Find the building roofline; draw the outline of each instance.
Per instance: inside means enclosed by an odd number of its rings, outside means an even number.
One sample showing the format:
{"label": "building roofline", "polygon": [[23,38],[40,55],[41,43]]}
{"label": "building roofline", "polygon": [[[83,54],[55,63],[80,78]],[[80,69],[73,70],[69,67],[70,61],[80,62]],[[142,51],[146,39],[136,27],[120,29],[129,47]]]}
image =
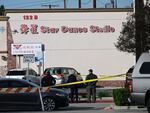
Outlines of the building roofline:
{"label": "building roofline", "polygon": [[0,21],[8,21],[9,17],[5,16],[0,16]]}
{"label": "building roofline", "polygon": [[100,8],[92,9],[87,8],[83,9],[7,9],[5,10],[5,14],[10,13],[30,13],[28,12],[35,13],[62,13],[66,12],[64,13],[71,12],[133,12],[133,8]]}

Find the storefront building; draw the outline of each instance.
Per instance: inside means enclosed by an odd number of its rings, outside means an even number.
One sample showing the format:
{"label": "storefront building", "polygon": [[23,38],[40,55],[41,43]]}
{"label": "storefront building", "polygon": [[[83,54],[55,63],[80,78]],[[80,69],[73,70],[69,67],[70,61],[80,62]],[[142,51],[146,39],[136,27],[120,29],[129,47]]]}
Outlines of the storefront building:
{"label": "storefront building", "polygon": [[10,29],[8,29],[9,23],[8,24],[9,17],[4,16],[0,16],[0,47],[1,45],[0,50],[0,75],[5,75],[7,71],[8,67],[14,68],[16,67],[16,63],[11,62],[16,59],[14,58],[16,57],[11,56],[10,52],[11,53],[10,47],[11,43],[13,43],[10,38],[11,36],[7,34],[11,34],[12,33],[8,33]]}
{"label": "storefront building", "polygon": [[[51,67],[55,66],[55,67],[59,66],[64,67],[73,67],[77,69],[81,74],[88,74],[88,69],[92,68],[96,74],[109,75],[124,73],[134,64],[134,55],[118,51],[113,43],[116,43],[121,31],[122,27],[122,23],[126,21],[127,13],[132,11],[132,9],[92,9],[72,10],[70,9],[66,10],[62,10],[32,9],[33,10],[25,9],[18,9],[16,10],[6,10],[6,14],[9,18],[8,23],[10,24],[8,28],[12,31],[7,34],[12,38],[12,43],[17,44],[42,44],[45,46],[44,57],[44,62],[42,62],[43,68]],[[23,63],[23,58],[21,55],[20,59],[21,63],[21,68],[27,67],[27,63]],[[38,63],[30,63],[30,67],[36,70]],[[18,60],[13,60],[16,65],[18,65]]]}

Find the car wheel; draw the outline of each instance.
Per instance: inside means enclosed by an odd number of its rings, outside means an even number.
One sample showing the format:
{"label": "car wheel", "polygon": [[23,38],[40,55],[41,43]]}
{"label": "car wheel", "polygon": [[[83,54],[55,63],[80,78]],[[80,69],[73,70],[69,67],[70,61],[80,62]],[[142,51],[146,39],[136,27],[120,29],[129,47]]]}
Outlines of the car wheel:
{"label": "car wheel", "polygon": [[147,102],[147,107],[148,113],[150,113],[150,97]]}
{"label": "car wheel", "polygon": [[54,99],[50,98],[46,97],[48,98],[44,98],[43,100],[44,110],[47,111],[54,111],[52,110],[56,109],[56,104]]}

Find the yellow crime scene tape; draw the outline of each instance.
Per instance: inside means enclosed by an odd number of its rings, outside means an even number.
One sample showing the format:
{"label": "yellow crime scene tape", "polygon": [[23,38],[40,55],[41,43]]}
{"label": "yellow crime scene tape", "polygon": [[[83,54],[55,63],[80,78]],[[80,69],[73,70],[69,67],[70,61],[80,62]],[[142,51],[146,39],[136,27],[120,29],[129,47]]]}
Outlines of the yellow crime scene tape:
{"label": "yellow crime scene tape", "polygon": [[87,80],[80,81],[76,82],[67,83],[63,84],[57,84],[54,86],[41,87],[40,89],[35,87],[36,88],[32,87],[34,88],[30,87],[28,88],[0,88],[0,93],[25,93],[23,92],[29,93],[38,92],[39,89],[41,93],[42,92],[47,92],[51,89],[49,88],[60,87],[72,85],[85,83],[90,82],[96,81],[103,80],[116,77],[124,76],[126,74],[118,74],[120,75],[115,75],[107,76],[95,79]]}
{"label": "yellow crime scene tape", "polygon": [[85,83],[89,82],[100,81],[98,80],[103,80],[107,79],[112,78],[123,76],[125,76],[125,74],[120,74],[116,75],[112,75],[99,78],[96,79],[86,80],[75,82],[68,83],[62,84],[58,84],[54,86],[47,86],[50,87],[59,87],[72,85]]}

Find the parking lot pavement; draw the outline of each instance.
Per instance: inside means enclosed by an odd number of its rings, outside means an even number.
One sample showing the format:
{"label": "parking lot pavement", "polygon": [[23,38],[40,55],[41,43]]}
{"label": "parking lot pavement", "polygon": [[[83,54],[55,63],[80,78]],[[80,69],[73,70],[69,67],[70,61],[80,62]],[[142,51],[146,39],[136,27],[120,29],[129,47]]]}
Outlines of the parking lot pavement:
{"label": "parking lot pavement", "polygon": [[[71,103],[69,107],[62,108],[52,112],[59,113],[81,113],[79,112],[86,113],[147,113],[147,110],[145,108],[133,110],[134,109],[123,109],[125,110],[121,109],[116,110],[112,109],[105,109],[112,106],[114,106],[114,103],[73,103],[72,105]],[[6,112],[8,113],[46,113],[45,112],[40,111],[28,111],[22,112],[18,111],[16,112]],[[50,111],[48,112],[46,112],[47,113],[51,113]]]}

